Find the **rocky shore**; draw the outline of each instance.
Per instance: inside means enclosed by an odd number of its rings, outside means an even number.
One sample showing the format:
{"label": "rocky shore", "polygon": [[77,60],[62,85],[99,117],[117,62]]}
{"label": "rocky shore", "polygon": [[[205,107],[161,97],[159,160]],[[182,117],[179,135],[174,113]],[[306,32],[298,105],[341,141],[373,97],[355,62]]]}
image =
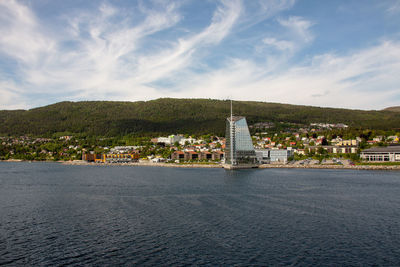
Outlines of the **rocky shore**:
{"label": "rocky shore", "polygon": [[[400,165],[329,165],[317,164],[313,165],[283,164],[264,164],[257,167],[262,169],[273,168],[292,168],[305,169],[342,169],[365,170],[400,170]],[[187,164],[165,163],[139,162],[137,163],[90,163],[83,161],[66,161],[62,164],[73,165],[78,165],[101,166],[146,166],[161,167],[184,168],[223,168],[223,164]]]}
{"label": "rocky shore", "polygon": [[310,169],[343,169],[364,170],[400,170],[400,165],[319,165],[321,164],[315,165],[305,165],[283,164],[264,164],[259,166],[259,168],[289,168]]}
{"label": "rocky shore", "polygon": [[183,168],[222,168],[222,164],[193,164],[189,163],[185,164],[167,163],[160,163],[146,162],[124,163],[91,163],[83,161],[63,161],[62,164],[69,165],[78,165],[99,166],[141,166],[162,167]]}
{"label": "rocky shore", "polygon": [[[258,166],[258,168],[263,169],[281,168],[292,169],[342,169],[365,170],[400,170],[400,165],[343,165],[321,164],[310,164],[306,165],[292,164],[263,164]],[[59,161],[57,162],[66,165],[74,165],[97,166],[140,166],[159,167],[182,168],[223,168],[223,164],[203,164],[189,163],[185,164],[167,163],[140,162],[130,163],[92,163],[80,160],[74,161]],[[4,160],[0,162],[24,162],[21,160]],[[36,162],[42,162],[41,160]]]}

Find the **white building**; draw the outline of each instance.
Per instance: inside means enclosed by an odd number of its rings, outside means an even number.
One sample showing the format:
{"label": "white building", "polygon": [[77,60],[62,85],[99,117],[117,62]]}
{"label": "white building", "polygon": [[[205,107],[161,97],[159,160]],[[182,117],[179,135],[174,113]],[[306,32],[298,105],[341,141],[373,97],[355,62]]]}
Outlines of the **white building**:
{"label": "white building", "polygon": [[183,137],[179,135],[171,135],[167,137],[159,137],[157,140],[158,143],[163,143],[167,145],[172,145],[176,142],[180,142],[181,141]]}
{"label": "white building", "polygon": [[360,156],[363,160],[370,161],[385,162],[383,161],[392,162],[400,162],[400,146],[390,146],[386,147],[375,147],[367,149],[361,152]]}
{"label": "white building", "polygon": [[179,142],[180,145],[185,145],[187,143],[189,144],[193,144],[199,141],[191,137],[188,138],[182,138]]}
{"label": "white building", "polygon": [[289,149],[259,149],[255,150],[257,159],[259,163],[264,164],[268,163],[279,162],[286,163],[289,159],[291,157],[294,155],[294,150],[287,148]]}

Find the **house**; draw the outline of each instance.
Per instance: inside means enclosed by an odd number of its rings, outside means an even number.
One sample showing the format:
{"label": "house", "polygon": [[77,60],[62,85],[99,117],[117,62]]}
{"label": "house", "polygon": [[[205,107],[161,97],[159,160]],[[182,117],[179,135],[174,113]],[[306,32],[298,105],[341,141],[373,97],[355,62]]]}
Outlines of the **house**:
{"label": "house", "polygon": [[181,161],[185,160],[185,152],[181,151],[176,151],[172,153],[171,158],[174,160],[183,160]]}
{"label": "house", "polygon": [[200,153],[200,159],[203,160],[212,160],[212,153],[208,151],[204,151]]}
{"label": "house", "polygon": [[357,153],[358,149],[358,147],[354,146],[334,146],[332,149],[332,153],[341,154],[347,154],[351,153],[353,154]]}
{"label": "house", "polygon": [[299,155],[305,155],[305,149],[296,149],[294,152]]}
{"label": "house", "polygon": [[399,141],[399,137],[395,136],[388,136],[386,140],[392,143],[398,143]]}
{"label": "house", "polygon": [[335,143],[336,146],[357,146],[359,145],[359,141],[355,139],[351,140],[340,140]]}

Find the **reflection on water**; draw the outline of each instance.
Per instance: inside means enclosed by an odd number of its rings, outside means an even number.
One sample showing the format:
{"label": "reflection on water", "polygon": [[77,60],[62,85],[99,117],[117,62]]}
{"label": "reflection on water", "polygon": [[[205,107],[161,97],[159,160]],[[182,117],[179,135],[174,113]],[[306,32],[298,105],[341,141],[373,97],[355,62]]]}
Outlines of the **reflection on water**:
{"label": "reflection on water", "polygon": [[4,163],[0,164],[0,264],[21,265],[105,264],[168,265],[199,264],[218,265],[321,265],[399,265],[400,245],[400,176],[397,172],[338,170],[307,170],[277,169],[228,171],[221,169],[180,169],[151,167],[97,166],[67,166],[54,163]]}

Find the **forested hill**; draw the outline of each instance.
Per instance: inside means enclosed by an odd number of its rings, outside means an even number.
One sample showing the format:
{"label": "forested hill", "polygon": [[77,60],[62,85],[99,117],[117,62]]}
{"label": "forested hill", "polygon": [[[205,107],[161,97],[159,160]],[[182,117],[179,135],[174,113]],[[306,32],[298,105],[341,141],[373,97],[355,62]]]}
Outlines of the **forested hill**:
{"label": "forested hill", "polygon": [[400,112],[400,106],[396,106],[392,107],[389,107],[383,110],[386,111]]}
{"label": "forested hill", "polygon": [[[190,99],[171,99],[167,98],[143,102],[120,102],[100,101],[78,102],[62,102],[29,110],[0,111],[0,135],[19,135],[30,134],[38,136],[47,136],[59,132],[83,133],[91,135],[104,136],[111,136],[135,133],[164,133],[215,134],[224,135],[225,119],[230,114],[230,102],[226,100]],[[336,123],[344,123],[350,126],[374,129],[391,129],[400,127],[400,113],[388,111],[369,111],[314,107],[272,103],[241,101],[234,101],[234,114],[246,116],[249,124],[257,122],[287,122],[308,124],[313,122]]]}

